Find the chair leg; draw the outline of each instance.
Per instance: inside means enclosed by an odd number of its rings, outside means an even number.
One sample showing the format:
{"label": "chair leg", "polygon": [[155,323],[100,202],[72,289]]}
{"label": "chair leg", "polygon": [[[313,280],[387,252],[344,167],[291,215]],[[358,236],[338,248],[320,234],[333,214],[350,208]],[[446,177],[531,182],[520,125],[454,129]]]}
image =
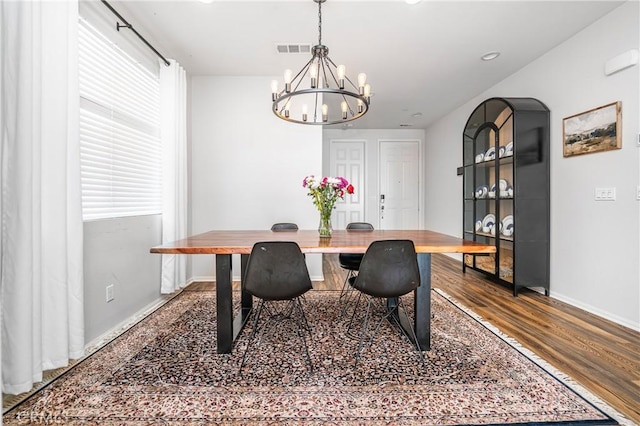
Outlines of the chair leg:
{"label": "chair leg", "polygon": [[[413,327],[409,327],[411,338],[408,337],[411,344],[412,338],[414,343],[420,360],[424,369],[426,369],[426,365],[423,353],[419,345],[418,340]],[[401,309],[406,312],[404,305],[401,298],[398,298],[398,303],[394,310],[395,311]],[[404,330],[401,325],[396,315],[392,315],[393,319],[397,326],[401,330],[403,335],[405,334]]]}
{"label": "chair leg", "polygon": [[351,317],[347,326],[346,331],[347,336],[356,338],[358,336],[354,336],[351,332],[351,329],[354,322],[355,316],[359,309],[363,294],[359,291],[358,294]]}
{"label": "chair leg", "polygon": [[308,366],[310,371],[313,371],[313,366],[304,334],[302,331],[304,328],[310,335],[310,329],[307,322],[305,313],[300,300],[298,299],[293,301],[299,312],[300,319],[296,320],[292,317],[296,323],[297,327],[297,333],[299,337],[302,342],[304,348]]}
{"label": "chair leg", "polygon": [[[404,305],[401,298],[397,298],[397,304],[391,309],[387,311],[377,323],[376,327],[371,334],[370,340],[368,346],[372,344],[374,339],[378,332],[383,322],[391,317],[400,330],[402,334],[406,336],[411,343],[415,342],[415,346],[420,360],[424,369],[427,369],[422,351],[419,346],[415,332],[411,326],[410,329],[411,337],[405,335],[405,333],[396,315],[399,309],[404,309]],[[361,352],[364,345],[364,340],[367,336],[368,326],[371,314],[371,306],[376,299],[372,297],[368,301],[366,314],[360,337],[359,339],[357,351],[355,357],[355,364],[356,368],[361,356]]]}
{"label": "chair leg", "polygon": [[311,336],[311,326],[310,326],[305,313],[302,302],[307,300],[303,298],[304,294],[298,298],[299,309],[299,313],[302,321],[303,327]]}
{"label": "chair leg", "polygon": [[264,300],[260,300],[257,309],[253,323],[252,331],[250,335],[243,355],[241,364],[239,368],[239,372],[241,373],[246,361],[246,357],[250,346],[255,338],[257,331],[258,323],[264,304]]}
{"label": "chair leg", "polygon": [[348,270],[347,274],[344,281],[339,298],[339,304],[341,308],[341,312],[344,316],[346,313],[346,308],[349,303],[352,294],[354,289],[351,286],[350,280],[352,280],[357,274],[352,270]]}
{"label": "chair leg", "polygon": [[[362,347],[367,334],[368,328],[368,324],[370,317],[371,306],[373,298],[370,298],[367,303],[367,307],[359,339],[358,344],[357,350],[355,356],[355,364],[356,368],[360,359]],[[373,341],[373,336],[372,339]]]}
{"label": "chair leg", "polygon": [[[280,322],[285,319],[289,320],[295,325],[297,336],[301,339],[304,349],[306,360],[310,371],[314,371],[306,340],[302,329],[310,334],[311,330],[306,317],[300,298],[296,298],[288,301],[285,307],[279,306],[273,306],[263,300],[260,300],[253,321],[253,328],[246,347],[244,351],[239,371],[242,376],[242,370],[245,365],[250,346],[254,345],[257,338],[258,328],[264,328],[260,336],[270,334],[273,328]],[[259,321],[263,311],[266,311],[270,316],[265,324],[259,326]]]}

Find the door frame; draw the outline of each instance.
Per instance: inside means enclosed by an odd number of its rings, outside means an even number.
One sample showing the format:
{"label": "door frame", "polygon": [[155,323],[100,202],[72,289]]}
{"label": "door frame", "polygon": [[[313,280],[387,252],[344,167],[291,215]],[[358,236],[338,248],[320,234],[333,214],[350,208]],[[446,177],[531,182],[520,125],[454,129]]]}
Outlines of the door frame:
{"label": "door frame", "polygon": [[377,177],[377,211],[376,216],[377,228],[380,228],[380,200],[381,182],[382,178],[381,174],[382,166],[381,168],[382,157],[381,155],[383,143],[400,143],[413,142],[417,144],[418,148],[418,209],[419,229],[424,229],[425,223],[424,213],[425,205],[424,206],[425,198],[423,193],[424,185],[424,166],[423,155],[424,149],[421,139],[413,138],[379,138],[377,145]]}

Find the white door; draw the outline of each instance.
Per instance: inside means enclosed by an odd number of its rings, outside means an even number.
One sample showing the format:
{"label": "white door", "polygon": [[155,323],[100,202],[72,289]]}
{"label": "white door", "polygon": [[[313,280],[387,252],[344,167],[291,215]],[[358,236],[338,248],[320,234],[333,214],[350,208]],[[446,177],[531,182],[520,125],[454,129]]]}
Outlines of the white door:
{"label": "white door", "polygon": [[420,159],[419,141],[395,141],[389,140],[380,142],[380,190],[379,201],[380,229],[386,230],[403,229],[419,229]]}
{"label": "white door", "polygon": [[359,222],[364,220],[364,184],[365,146],[364,141],[358,140],[330,140],[330,172],[331,176],[341,176],[345,178],[354,186],[355,190],[354,194],[345,196],[345,200],[336,202],[336,207],[332,216],[332,225],[333,229],[345,229],[347,224],[351,222]]}

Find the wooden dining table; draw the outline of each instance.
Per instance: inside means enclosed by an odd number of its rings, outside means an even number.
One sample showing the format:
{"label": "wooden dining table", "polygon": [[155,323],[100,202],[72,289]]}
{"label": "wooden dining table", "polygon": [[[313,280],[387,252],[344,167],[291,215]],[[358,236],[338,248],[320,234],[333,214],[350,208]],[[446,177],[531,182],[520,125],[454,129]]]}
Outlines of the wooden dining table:
{"label": "wooden dining table", "polygon": [[[406,331],[408,327],[413,327],[419,347],[423,350],[430,350],[431,288],[431,253],[495,253],[495,246],[482,244],[427,230],[379,230],[367,231],[335,230],[330,238],[320,237],[317,230],[302,230],[282,232],[276,232],[269,230],[214,230],[151,248],[151,253],[196,255],[215,255],[216,283],[217,353],[228,353],[232,351],[233,343],[240,333],[252,310],[252,296],[244,290],[242,283],[244,272],[253,245],[258,242],[271,241],[294,241],[299,245],[303,253],[364,253],[372,242],[378,240],[405,239],[413,241],[416,250],[421,282],[414,292],[414,318],[412,322],[403,312],[400,318],[401,325]],[[235,253],[241,255],[240,288],[240,310],[234,318],[233,305],[232,276],[232,257]]]}

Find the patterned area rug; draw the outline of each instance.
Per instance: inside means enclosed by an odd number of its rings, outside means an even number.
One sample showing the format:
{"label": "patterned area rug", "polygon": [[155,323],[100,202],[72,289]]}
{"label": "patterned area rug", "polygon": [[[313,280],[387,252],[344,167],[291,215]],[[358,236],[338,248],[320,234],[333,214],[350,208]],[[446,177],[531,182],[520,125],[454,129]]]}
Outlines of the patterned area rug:
{"label": "patterned area rug", "polygon": [[338,309],[336,292],[318,291],[307,293],[304,304],[311,331],[309,349],[314,369],[309,372],[302,348],[292,329],[285,327],[274,327],[272,337],[264,338],[249,351],[247,364],[240,375],[238,369],[250,330],[247,325],[232,354],[216,354],[215,293],[207,291],[184,291],[151,315],[55,381],[4,415],[4,424],[98,424],[102,425],[271,424],[425,425],[514,424],[618,424],[604,411],[614,412],[599,402],[597,407],[521,352],[444,295],[432,291],[432,350],[425,353],[426,368],[422,367],[416,352],[395,327],[385,321],[372,345],[365,350],[357,368],[353,356],[358,341],[346,333],[346,319]]}

